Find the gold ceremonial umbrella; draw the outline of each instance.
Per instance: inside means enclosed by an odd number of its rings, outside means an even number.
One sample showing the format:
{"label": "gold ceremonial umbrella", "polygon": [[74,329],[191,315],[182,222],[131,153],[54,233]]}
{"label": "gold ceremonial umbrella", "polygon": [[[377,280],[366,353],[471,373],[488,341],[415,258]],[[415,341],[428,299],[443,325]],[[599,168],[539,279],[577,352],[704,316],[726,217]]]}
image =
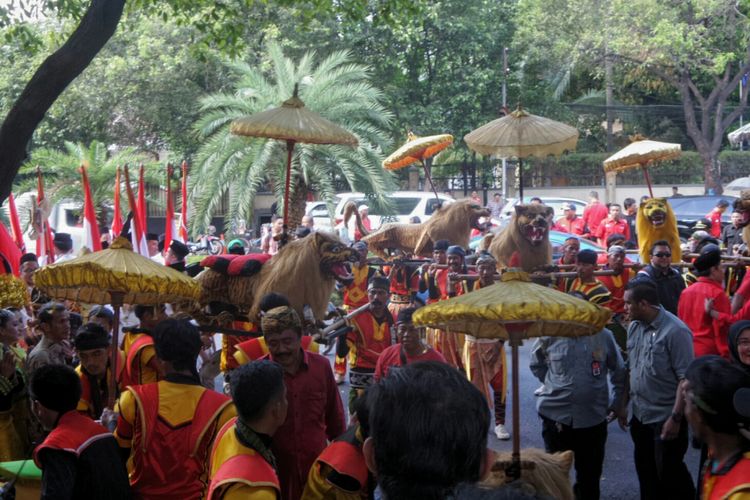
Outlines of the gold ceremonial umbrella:
{"label": "gold ceremonial umbrella", "polygon": [[679,157],[681,153],[681,144],[667,143],[643,139],[636,137],[629,145],[612,155],[604,161],[604,172],[619,172],[639,167],[643,170],[651,198],[654,198],[650,179],[647,168],[649,164],[660,161],[669,160]]}
{"label": "gold ceremonial umbrella", "polygon": [[358,140],[354,135],[316,113],[307,109],[304,103],[298,96],[298,84],[295,84],[293,96],[278,107],[235,120],[231,125],[230,130],[232,134],[255,137],[274,139],[286,141],[287,149],[287,160],[284,199],[284,227],[282,241],[286,241],[288,224],[288,205],[291,176],[291,166],[294,147],[297,142],[313,144],[336,144],[358,146]]}
{"label": "gold ceremonial umbrella", "polygon": [[[113,373],[117,373],[117,354],[120,308],[123,303],[145,305],[151,305],[188,300],[198,300],[201,288],[195,280],[173,269],[155,262],[132,251],[131,243],[125,237],[118,237],[107,250],[90,253],[62,263],[45,266],[33,274],[36,287],[52,298],[95,304],[110,304],[114,307],[113,344],[111,363]],[[112,385],[110,392],[110,399],[114,397],[116,390],[116,377],[112,377]]]}
{"label": "gold ceremonial umbrella", "polygon": [[519,106],[514,112],[484,125],[464,136],[464,140],[469,147],[480,154],[506,158],[515,157],[519,159],[519,198],[523,201],[523,170],[522,159],[533,156],[542,157],[550,155],[560,156],[566,150],[575,150],[579,134],[576,128],[550,119],[528,113]]}
{"label": "gold ceremonial umbrella", "polygon": [[432,157],[449,146],[453,143],[453,136],[449,134],[444,134],[422,137],[418,137],[410,131],[407,136],[407,142],[384,160],[382,166],[388,170],[398,170],[419,161],[422,165],[427,179],[439,203],[439,198],[426,164],[426,160]]}
{"label": "gold ceremonial umbrella", "polygon": [[492,338],[508,340],[512,348],[513,463],[506,473],[518,478],[520,474],[520,452],[518,348],[525,338],[545,336],[562,336],[571,337],[591,335],[602,330],[612,316],[610,311],[567,294],[531,282],[527,274],[516,270],[504,272],[498,284],[421,308],[416,311],[413,318],[415,324],[444,329],[452,332],[468,334],[480,338]]}

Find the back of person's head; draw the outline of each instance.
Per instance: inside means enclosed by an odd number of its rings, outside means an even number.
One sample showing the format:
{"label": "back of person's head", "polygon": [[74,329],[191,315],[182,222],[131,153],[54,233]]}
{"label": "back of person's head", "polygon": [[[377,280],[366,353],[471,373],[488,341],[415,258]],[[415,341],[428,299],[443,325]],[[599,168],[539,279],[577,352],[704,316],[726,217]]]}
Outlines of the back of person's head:
{"label": "back of person's head", "polygon": [[369,390],[368,403],[370,414],[370,437],[365,448],[368,464],[377,476],[379,484],[389,500],[414,499],[444,499],[462,482],[474,482],[480,479],[486,455],[487,434],[490,418],[488,405],[482,394],[457,370],[443,363],[433,362],[419,362],[390,370],[388,375]]}
{"label": "back of person's head", "polygon": [[265,312],[278,307],[291,305],[287,296],[280,293],[272,292],[263,296],[260,301],[259,306],[259,311]]}
{"label": "back of person's head", "polygon": [[649,304],[657,306],[660,305],[658,290],[654,281],[647,277],[638,277],[630,281],[625,285],[625,290],[631,292],[632,300],[637,303],[645,300]]}
{"label": "back of person's head", "polygon": [[238,415],[246,424],[261,418],[270,404],[275,402],[283,396],[284,389],[283,370],[279,364],[269,360],[258,360],[242,365],[230,374],[230,389]]}
{"label": "back of person's head", "polygon": [[170,362],[175,370],[182,371],[189,370],[196,373],[196,362],[202,346],[198,328],[186,319],[167,319],[158,323],[154,329],[153,334],[156,355],[160,360]]}
{"label": "back of person's head", "polygon": [[150,314],[153,316],[155,312],[154,306],[144,305],[135,305],[134,309],[134,313],[136,317],[140,320],[142,320],[146,314]]}
{"label": "back of person's head", "polygon": [[29,389],[31,399],[37,401],[47,409],[61,413],[65,413],[76,409],[81,396],[81,384],[78,374],[71,368],[65,365],[51,364],[41,366],[34,371],[30,380]]}
{"label": "back of person's head", "polygon": [[735,410],[734,401],[735,393],[741,388],[750,386],[750,378],[745,372],[722,357],[713,355],[707,355],[695,359],[688,367],[685,377],[689,384],[689,390],[687,394],[688,404],[693,404],[692,408],[696,409],[702,422],[712,431],[716,433],[733,435],[739,433],[740,423],[743,419]]}
{"label": "back of person's head", "polygon": [[63,312],[66,310],[64,305],[60,303],[56,302],[48,302],[41,307],[37,315],[38,320],[43,323],[49,323],[53,320],[53,316],[55,312]]}

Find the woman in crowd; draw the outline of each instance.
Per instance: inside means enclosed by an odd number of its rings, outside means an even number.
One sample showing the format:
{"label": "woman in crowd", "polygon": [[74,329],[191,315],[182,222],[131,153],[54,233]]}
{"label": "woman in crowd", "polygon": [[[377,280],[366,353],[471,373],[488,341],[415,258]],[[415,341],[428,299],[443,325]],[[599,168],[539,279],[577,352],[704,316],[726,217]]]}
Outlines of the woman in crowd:
{"label": "woman in crowd", "polygon": [[28,406],[25,383],[25,376],[23,368],[26,355],[24,349],[18,346],[18,341],[23,337],[23,329],[19,311],[7,309],[0,309],[0,342],[2,350],[0,357],[0,461],[7,461],[25,458],[28,454],[28,435],[26,429],[26,424],[28,417]]}

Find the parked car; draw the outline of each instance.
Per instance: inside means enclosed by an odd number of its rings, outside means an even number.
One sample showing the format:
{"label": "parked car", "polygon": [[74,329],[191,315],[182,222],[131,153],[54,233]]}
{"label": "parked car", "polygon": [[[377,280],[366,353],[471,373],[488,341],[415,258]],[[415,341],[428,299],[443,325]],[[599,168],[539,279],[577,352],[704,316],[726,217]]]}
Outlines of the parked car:
{"label": "parked car", "polygon": [[[327,231],[331,231],[333,227],[332,220],[325,201],[314,201],[306,203],[305,214],[313,217],[314,227],[318,230]],[[337,194],[334,203],[334,207],[336,206],[340,198]]]}
{"label": "parked car", "polygon": [[750,176],[746,177],[742,177],[735,179],[729,183],[724,187],[724,192],[728,194],[735,195],[739,195],[742,190],[750,189]]}
{"label": "parked car", "polygon": [[693,227],[697,221],[706,217],[716,205],[719,200],[723,199],[728,201],[730,205],[726,212],[722,216],[722,228],[731,222],[732,203],[739,197],[732,195],[708,195],[706,196],[687,196],[668,198],[676,217],[680,238],[684,240],[688,239],[693,233]]}
{"label": "parked car", "polygon": [[[580,217],[587,204],[585,201],[573,198],[557,197],[539,197],[545,205],[552,207],[554,210],[554,220],[556,220],[564,215],[562,208],[563,203],[573,203],[576,207],[576,212]],[[520,200],[515,198],[509,198],[507,202],[501,211],[500,221],[496,225],[504,226],[510,219],[515,211],[514,207],[520,203]],[[529,203],[532,196],[524,197],[524,203]]]}
{"label": "parked car", "polygon": [[[388,196],[394,208],[393,213],[381,213],[371,204],[363,193],[339,193],[340,200],[335,211],[335,225],[339,225],[343,220],[344,208],[348,202],[352,202],[358,207],[364,204],[369,206],[368,215],[373,231],[383,223],[391,222],[408,223],[411,217],[418,216],[421,222],[429,220],[439,204],[455,202],[454,198],[444,194],[439,194],[439,202],[432,192],[412,191],[400,191],[392,193]],[[349,223],[353,226],[353,221]]]}

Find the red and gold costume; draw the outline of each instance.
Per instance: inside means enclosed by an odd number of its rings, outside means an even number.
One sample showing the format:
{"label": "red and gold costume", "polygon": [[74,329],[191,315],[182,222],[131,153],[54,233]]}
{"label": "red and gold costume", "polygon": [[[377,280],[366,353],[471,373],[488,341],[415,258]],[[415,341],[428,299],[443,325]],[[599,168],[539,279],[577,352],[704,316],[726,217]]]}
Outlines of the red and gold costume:
{"label": "red and gold costume", "polygon": [[[77,411],[95,420],[100,419],[101,413],[97,415],[94,407],[92,390],[90,377],[83,372],[82,364],[74,368],[80,379],[82,388],[81,397],[77,406]],[[118,382],[118,393],[123,390],[122,381],[122,376],[124,369],[125,357],[123,352],[118,350],[119,359],[117,364],[118,374],[117,378]],[[106,372],[106,380],[100,381],[108,390],[110,386],[112,373],[108,360]],[[108,401],[104,400],[99,403],[105,405]]]}
{"label": "red and gold costume", "polygon": [[[624,295],[625,288],[629,281],[635,274],[633,270],[625,268],[620,275],[606,275],[598,276],[597,280],[601,282],[610,292],[610,301],[602,305],[610,310],[615,314],[625,314]],[[608,271],[608,265],[603,268]]]}
{"label": "red and gold costume", "polygon": [[112,434],[104,427],[76,411],[70,411],[61,415],[57,425],[49,434],[43,442],[34,449],[33,458],[37,467],[43,468],[38,457],[41,450],[48,449],[70,451],[80,456],[89,445],[98,440],[111,438]]}
{"label": "red and gold costume", "polygon": [[158,381],[158,373],[155,367],[155,359],[156,354],[154,345],[154,341],[151,335],[140,329],[135,328],[126,332],[123,339],[123,351],[126,357],[125,364],[125,368],[122,377],[122,386],[146,384]]}
{"label": "red and gold costume", "polygon": [[[222,346],[220,362],[220,370],[225,373],[238,367],[239,365],[235,355],[238,344],[255,338],[251,336],[229,335],[222,335]],[[247,321],[235,320],[232,324],[231,328],[237,330],[243,330],[249,332],[255,332],[259,329],[255,323]]]}
{"label": "red and gold costume", "polygon": [[355,317],[350,320],[354,330],[347,335],[347,339],[352,343],[352,356],[350,356],[350,367],[374,371],[379,356],[392,342],[390,329],[393,323],[392,315],[387,314],[380,320],[376,319],[371,312],[367,311]]}
{"label": "red and gold costume", "polygon": [[120,414],[115,435],[121,447],[131,449],[128,467],[131,487],[136,497],[182,500],[189,498],[201,498],[206,494],[208,479],[208,455],[216,433],[228,420],[235,416],[235,409],[230,399],[226,396],[197,385],[197,381],[178,381],[185,376],[175,376],[175,382],[166,379],[153,384],[128,387],[122,394],[120,400]]}
{"label": "red and gold costume", "polygon": [[235,427],[236,417],[226,423],[217,434],[211,454],[210,465],[210,483],[206,500],[238,500],[242,499],[257,500],[275,500],[280,498],[280,486],[278,477],[272,465],[268,463],[263,456],[253,449],[240,443],[235,434]]}
{"label": "red and gold costume", "polygon": [[[345,311],[350,312],[368,303],[367,287],[370,279],[376,274],[376,270],[369,266],[356,263],[350,267],[354,280],[343,289],[343,307]],[[347,370],[346,363],[346,359],[336,355],[334,363],[334,372],[337,376],[344,377]],[[347,341],[343,339],[340,341]]]}
{"label": "red and gold costume", "polygon": [[[439,329],[428,328],[426,332],[427,340],[433,347],[436,351],[442,354],[448,364],[460,370],[463,370],[463,362],[461,358],[465,336],[461,334],[450,333]],[[454,296],[462,295],[470,290],[470,284],[466,281],[459,281],[454,283],[450,290],[448,287],[448,279],[449,269],[440,269],[436,272],[435,279],[436,288],[440,291],[440,298],[433,299],[433,293],[431,293],[427,303],[432,303],[447,299]]]}
{"label": "red and gold costume", "polygon": [[418,270],[407,266],[399,266],[389,271],[390,283],[390,300],[388,308],[395,321],[398,316],[399,311],[410,306],[412,293],[418,289],[419,285],[419,279]]}
{"label": "red and gold costume", "polygon": [[701,498],[707,500],[741,500],[750,498],[750,452],[746,452],[734,460],[730,460],[730,463],[724,464],[717,472],[712,472],[710,456],[704,469],[702,492]]}
{"label": "red and gold costume", "polygon": [[[261,358],[269,354],[269,350],[266,343],[265,338],[261,337],[252,338],[244,342],[237,344],[234,356],[237,366],[243,365],[250,362]],[[311,352],[318,353],[319,349],[319,344],[313,341],[312,336],[301,336],[302,349]]]}
{"label": "red and gold costume", "polygon": [[365,500],[369,498],[369,473],[362,450],[362,441],[359,430],[351,428],[343,436],[326,447],[311,467],[308,478],[301,500],[320,500],[324,499],[347,500]]}

